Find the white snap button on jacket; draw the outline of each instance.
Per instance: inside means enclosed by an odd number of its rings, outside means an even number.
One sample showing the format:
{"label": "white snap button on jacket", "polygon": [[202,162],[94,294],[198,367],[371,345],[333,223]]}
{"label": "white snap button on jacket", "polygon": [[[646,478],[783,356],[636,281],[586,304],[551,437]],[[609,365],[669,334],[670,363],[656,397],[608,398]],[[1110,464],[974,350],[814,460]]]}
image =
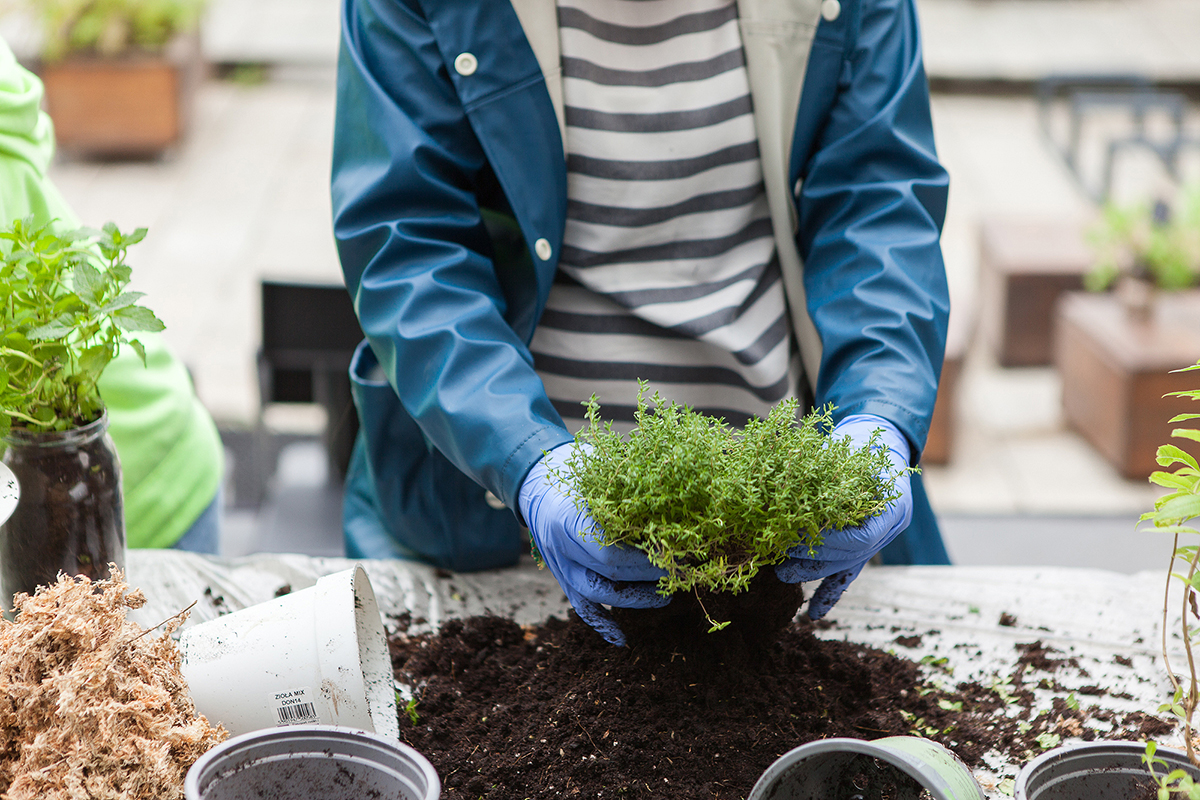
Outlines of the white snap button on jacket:
{"label": "white snap button on jacket", "polygon": [[831,22],[837,19],[840,14],[841,8],[839,0],[823,0],[821,7],[821,14],[824,19]]}
{"label": "white snap button on jacket", "polygon": [[541,260],[546,261],[550,259],[552,254],[552,247],[549,241],[544,238],[540,238],[535,242],[534,247],[535,252]]}
{"label": "white snap button on jacket", "polygon": [[[469,76],[476,72],[478,65],[477,59],[471,52],[465,52],[458,55],[454,62],[454,66],[457,72],[463,76]],[[826,3],[832,0],[825,0]]]}

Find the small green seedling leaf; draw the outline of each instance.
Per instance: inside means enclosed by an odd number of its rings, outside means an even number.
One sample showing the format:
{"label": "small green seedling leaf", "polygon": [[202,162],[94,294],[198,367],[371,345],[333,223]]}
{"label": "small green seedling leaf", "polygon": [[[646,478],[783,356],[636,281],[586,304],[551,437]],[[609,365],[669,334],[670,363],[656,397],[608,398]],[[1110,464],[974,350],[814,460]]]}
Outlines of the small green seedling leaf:
{"label": "small green seedling leaf", "polygon": [[1044,732],[1035,737],[1037,744],[1044,750],[1051,749],[1058,746],[1061,742],[1061,735],[1049,732]]}
{"label": "small green seedling leaf", "polygon": [[117,324],[125,330],[133,332],[157,332],[165,329],[165,325],[149,309],[139,306],[125,306],[113,312],[112,317]]}
{"label": "small green seedling leaf", "polygon": [[405,705],[405,710],[411,724],[415,726],[419,724],[420,717],[417,711],[418,701],[419,700],[415,697],[409,699]]}
{"label": "small green seedling leaf", "polygon": [[1200,464],[1197,463],[1196,459],[1175,445],[1165,444],[1158,447],[1156,458],[1158,464],[1164,467],[1168,467],[1178,463],[1183,464],[1195,470],[1200,470]]}

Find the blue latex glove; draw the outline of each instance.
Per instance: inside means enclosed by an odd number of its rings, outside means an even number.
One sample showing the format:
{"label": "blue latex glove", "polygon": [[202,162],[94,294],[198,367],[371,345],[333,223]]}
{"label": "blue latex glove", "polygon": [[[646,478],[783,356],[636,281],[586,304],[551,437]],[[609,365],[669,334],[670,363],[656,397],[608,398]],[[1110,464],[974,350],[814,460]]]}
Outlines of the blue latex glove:
{"label": "blue latex glove", "polygon": [[[824,542],[811,554],[806,546],[798,546],[788,553],[790,557],[776,567],[777,576],[784,582],[793,583],[823,579],[809,601],[808,614],[812,620],[824,617],[871,558],[909,526],[912,517],[913,505],[909,475],[905,471],[896,482],[897,499],[876,515],[867,519],[860,526],[824,532]],[[835,426],[830,435],[835,438],[850,437],[852,448],[858,449],[865,446],[876,429],[882,430],[876,446],[886,447],[894,474],[909,467],[910,448],[906,438],[887,420],[874,415],[860,414],[846,417]]]}
{"label": "blue latex glove", "polygon": [[613,645],[624,646],[625,636],[604,605],[631,608],[660,608],[671,601],[657,592],[657,582],[666,572],[653,566],[641,551],[621,546],[602,546],[595,541],[596,524],[582,501],[577,505],[572,489],[554,476],[552,470],[566,476],[565,463],[578,445],[571,441],[550,451],[531,468],[518,493],[518,506],[541,556],[578,615]]}

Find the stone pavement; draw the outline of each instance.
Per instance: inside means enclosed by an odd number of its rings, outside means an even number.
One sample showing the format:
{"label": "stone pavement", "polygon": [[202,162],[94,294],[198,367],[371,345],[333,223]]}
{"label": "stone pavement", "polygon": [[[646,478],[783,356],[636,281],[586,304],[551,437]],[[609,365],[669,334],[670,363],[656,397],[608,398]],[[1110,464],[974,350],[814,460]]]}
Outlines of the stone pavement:
{"label": "stone pavement", "polygon": [[[255,70],[233,71],[242,80],[208,80],[200,90],[194,128],[184,144],[158,161],[130,163],[58,160],[52,176],[86,222],[149,227],[150,235],[132,254],[136,283],[168,325],[167,336],[192,368],[201,397],[224,427],[253,426],[259,409],[255,361],[259,337],[258,284],[263,278],[315,282],[341,282],[330,231],[328,185],[337,29],[337,0],[212,0],[204,34],[206,52],[215,63],[266,65],[264,81],[254,82]],[[953,178],[943,244],[953,292],[952,336],[969,344],[956,411],[956,446],[949,465],[925,468],[927,485],[958,563],[1063,563],[1131,570],[1159,567],[1167,546],[1164,540],[1138,541],[1131,533],[1136,516],[1152,506],[1154,492],[1147,484],[1123,480],[1062,422],[1057,377],[1051,368],[1000,369],[974,332],[978,295],[978,229],[981,221],[995,216],[1079,220],[1095,214],[1092,203],[1042,139],[1031,96],[959,93],[934,96],[938,149]],[[1174,85],[1200,84],[1200,2],[1178,0],[919,0],[929,72],[934,81],[1030,81],[1053,72],[1137,70]],[[230,510],[227,552],[302,549],[319,554],[337,552],[337,489],[327,484],[319,447],[301,444],[285,452],[267,503],[258,513]],[[1120,163],[1115,186],[1125,195],[1162,186],[1166,178],[1154,162],[1135,153]],[[270,408],[272,424],[288,430],[316,430],[322,422],[308,408]],[[1194,153],[1184,167],[1199,176],[1200,153]],[[1199,127],[1194,109],[1188,123],[1194,133]]]}

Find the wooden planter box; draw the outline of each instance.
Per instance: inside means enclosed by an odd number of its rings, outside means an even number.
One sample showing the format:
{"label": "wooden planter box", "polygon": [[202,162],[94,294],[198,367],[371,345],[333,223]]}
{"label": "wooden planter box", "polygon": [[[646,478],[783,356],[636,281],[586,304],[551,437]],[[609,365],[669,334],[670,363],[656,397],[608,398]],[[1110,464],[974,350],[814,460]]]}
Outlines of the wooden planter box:
{"label": "wooden planter box", "polygon": [[1086,244],[1082,224],[1047,221],[1010,220],[989,220],[981,226],[980,243],[981,294],[984,335],[998,363],[1005,367],[1045,366],[1053,363],[1053,327],[1056,302],[1063,293],[1083,289],[1083,277],[1091,268],[1093,256]]}
{"label": "wooden planter box", "polygon": [[54,123],[57,143],[60,149],[85,156],[116,157],[146,157],[158,155],[181,140],[189,124],[194,93],[204,72],[198,36],[192,35],[176,39],[161,56],[133,55],[121,58],[75,57],[41,65],[39,72],[44,84],[47,110]]}
{"label": "wooden planter box", "polygon": [[957,412],[960,378],[970,345],[974,337],[975,325],[974,304],[969,302],[956,303],[952,295],[952,307],[944,357],[935,404],[924,449],[921,456],[921,463],[929,465],[946,465],[952,460],[957,431]]}
{"label": "wooden planter box", "polygon": [[951,461],[956,435],[956,411],[958,383],[963,363],[963,353],[952,353],[948,350],[944,360],[936,399],[925,446],[921,456],[921,463],[929,465],[946,465]]}
{"label": "wooden planter box", "polygon": [[1062,400],[1066,422],[1086,438],[1125,478],[1144,479],[1158,467],[1154,457],[1160,444],[1172,443],[1200,458],[1200,444],[1170,437],[1172,415],[1185,412],[1200,412],[1200,404],[1185,398],[1163,398],[1169,392],[1200,388],[1200,377],[1196,372],[1173,374],[1169,371],[1195,364],[1200,357],[1200,291],[1193,290],[1159,295],[1149,318],[1143,320],[1131,315],[1115,294],[1070,293],[1063,297],[1058,307],[1055,362],[1062,378]]}
{"label": "wooden planter box", "polygon": [[970,290],[967,285],[951,283],[951,307],[943,363],[934,407],[925,446],[921,456],[921,463],[929,465],[947,465],[952,459],[957,437],[958,415],[958,402],[960,379],[968,353],[974,340],[977,326],[977,304],[973,296],[964,293]]}

